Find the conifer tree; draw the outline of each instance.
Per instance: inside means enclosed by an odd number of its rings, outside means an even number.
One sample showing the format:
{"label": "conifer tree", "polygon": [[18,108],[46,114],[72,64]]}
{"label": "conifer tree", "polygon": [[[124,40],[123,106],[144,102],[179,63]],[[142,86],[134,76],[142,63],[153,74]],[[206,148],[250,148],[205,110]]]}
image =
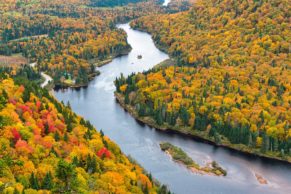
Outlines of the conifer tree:
{"label": "conifer tree", "polygon": [[53,186],[52,176],[50,172],[46,173],[46,174],[42,184],[42,189],[49,190],[50,190],[54,187]]}
{"label": "conifer tree", "polygon": [[31,188],[37,190],[39,189],[38,181],[36,175],[35,177],[34,173],[33,171],[30,177],[30,180],[29,180]]}

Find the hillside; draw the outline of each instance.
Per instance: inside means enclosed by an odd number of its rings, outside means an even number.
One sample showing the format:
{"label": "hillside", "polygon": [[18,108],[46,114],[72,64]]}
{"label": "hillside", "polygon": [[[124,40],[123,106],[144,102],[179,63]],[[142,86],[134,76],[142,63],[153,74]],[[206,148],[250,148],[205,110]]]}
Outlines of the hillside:
{"label": "hillside", "polygon": [[166,49],[171,56],[175,57],[178,61],[179,65],[186,65],[207,67],[212,66],[233,66],[263,64],[282,66],[290,65],[290,54],[289,50],[290,40],[290,19],[289,5],[287,0],[266,0],[262,1],[230,0],[226,1],[212,0],[201,0],[196,2],[191,10],[186,12],[168,15],[153,15],[139,18],[131,23],[132,27],[139,29],[145,30],[151,33],[156,43],[162,48]]}
{"label": "hillside", "polygon": [[290,123],[291,119],[290,99],[291,77],[291,56],[289,51],[290,39],[290,27],[288,7],[288,1],[269,0],[265,1],[233,1],[204,0],[196,2],[190,11],[169,15],[159,15],[142,17],[132,22],[132,27],[152,33],[154,40],[160,48],[165,50],[177,61],[175,67],[164,67],[151,70],[142,74],[135,74],[126,78],[122,77],[116,80],[117,96],[121,103],[141,120],[158,128],[165,129],[170,129],[200,137],[222,145],[263,156],[290,161],[291,135]]}
{"label": "hillside", "polygon": [[[16,54],[21,54],[31,62],[37,62],[37,68],[53,77],[55,84],[62,86],[80,86],[87,85],[90,80],[99,73],[95,69],[98,64],[111,60],[115,57],[121,55],[126,54],[130,51],[130,47],[127,42],[127,37],[125,32],[115,27],[116,22],[124,22],[137,17],[160,11],[160,7],[155,0],[129,5],[125,7],[109,8],[92,7],[89,1],[72,0],[65,3],[58,0],[48,1],[44,0],[36,1],[19,1],[1,0],[0,5],[0,55],[10,56]],[[14,61],[13,56],[10,61]]]}
{"label": "hillside", "polygon": [[[98,132],[90,123],[72,112],[69,105],[66,106],[56,101],[47,91],[40,88],[32,81],[28,81],[26,76],[29,71],[19,72],[17,77],[12,79],[7,77],[6,70],[1,69],[0,98],[0,193],[24,193],[28,194],[35,193],[167,193],[167,189],[164,186],[160,188],[153,182],[151,175],[146,175],[140,166],[130,161],[121,151],[118,146],[107,137],[102,131]],[[30,78],[38,75],[31,74]]]}

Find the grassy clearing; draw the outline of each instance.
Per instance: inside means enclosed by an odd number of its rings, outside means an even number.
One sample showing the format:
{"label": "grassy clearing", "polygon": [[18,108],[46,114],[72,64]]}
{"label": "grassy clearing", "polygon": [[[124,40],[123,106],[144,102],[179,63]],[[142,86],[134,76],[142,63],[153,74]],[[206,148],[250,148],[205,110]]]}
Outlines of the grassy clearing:
{"label": "grassy clearing", "polygon": [[15,55],[7,56],[0,55],[0,66],[7,66],[16,67],[20,65],[23,65],[28,63],[28,60],[20,54],[13,54]]}

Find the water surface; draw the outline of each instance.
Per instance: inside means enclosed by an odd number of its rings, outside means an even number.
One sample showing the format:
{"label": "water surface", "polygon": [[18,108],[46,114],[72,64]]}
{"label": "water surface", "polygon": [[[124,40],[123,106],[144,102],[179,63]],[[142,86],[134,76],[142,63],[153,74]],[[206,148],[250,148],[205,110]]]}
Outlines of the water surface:
{"label": "water surface", "polygon": [[[73,110],[87,119],[98,129],[102,129],[107,135],[119,145],[124,153],[133,157],[148,171],[161,182],[169,186],[170,189],[177,194],[190,194],[194,193],[203,194],[214,194],[224,193],[228,194],[261,193],[270,193],[275,194],[286,193],[291,193],[291,166],[278,162],[265,161],[256,157],[252,157],[225,149],[206,144],[181,135],[164,133],[139,123],[120,107],[115,100],[113,93],[115,89],[113,82],[122,72],[125,76],[135,72],[140,72],[150,69],[156,64],[168,58],[168,55],[158,50],[155,46],[149,34],[130,29],[128,24],[118,25],[128,33],[128,41],[133,48],[129,55],[120,57],[115,59],[109,64],[100,68],[101,74],[92,81],[87,88],[76,90],[70,89],[55,91],[55,95],[58,100],[69,101]],[[185,150],[193,159],[201,164],[214,160],[226,169],[228,173],[227,177],[216,177],[204,175],[198,175],[190,172],[184,167],[172,161],[165,153],[160,150],[159,145],[160,141],[167,141]],[[268,180],[269,185],[260,185],[255,178],[254,173],[258,173]],[[142,55],[142,59],[137,59],[137,55]]]}
{"label": "water surface", "polygon": [[168,4],[172,1],[170,0],[165,0],[163,4],[163,6],[168,6]]}

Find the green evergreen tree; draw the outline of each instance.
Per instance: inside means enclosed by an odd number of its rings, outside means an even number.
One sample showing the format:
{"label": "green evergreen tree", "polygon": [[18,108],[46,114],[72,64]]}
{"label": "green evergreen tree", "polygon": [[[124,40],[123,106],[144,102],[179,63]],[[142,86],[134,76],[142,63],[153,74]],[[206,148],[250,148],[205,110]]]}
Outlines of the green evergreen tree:
{"label": "green evergreen tree", "polygon": [[49,190],[50,190],[54,187],[53,186],[52,176],[50,172],[49,172],[47,173],[46,173],[45,177],[42,183],[42,189]]}
{"label": "green evergreen tree", "polygon": [[129,104],[129,102],[130,102],[128,93],[125,94],[125,98],[124,102],[125,104]]}
{"label": "green evergreen tree", "polygon": [[160,109],[156,111],[155,116],[155,120],[158,125],[162,125],[163,123],[162,113]]}
{"label": "green evergreen tree", "polygon": [[261,151],[262,153],[266,153],[268,151],[269,147],[269,137],[264,133],[263,132],[262,139],[262,144]]}
{"label": "green evergreen tree", "polygon": [[248,146],[251,147],[253,146],[253,140],[252,135],[253,134],[249,133],[248,142]]}
{"label": "green evergreen tree", "polygon": [[33,189],[38,190],[39,188],[39,186],[37,178],[34,174],[34,172],[32,172],[32,173],[29,180],[30,184],[30,187]]}
{"label": "green evergreen tree", "polygon": [[92,135],[90,129],[89,129],[85,132],[84,137],[84,138],[88,140],[92,138]]}
{"label": "green evergreen tree", "polygon": [[72,162],[73,165],[77,167],[79,165],[79,161],[77,156],[74,156]]}
{"label": "green evergreen tree", "polygon": [[217,144],[221,144],[221,139],[219,134],[217,133],[219,132],[215,132],[214,137],[215,143]]}
{"label": "green evergreen tree", "polygon": [[7,100],[9,98],[7,93],[6,90],[2,89],[2,97]]}
{"label": "green evergreen tree", "polygon": [[279,147],[278,140],[277,138],[274,138],[273,148],[274,146],[273,150],[276,151],[278,151],[278,145]]}
{"label": "green evergreen tree", "polygon": [[44,132],[47,136],[49,133],[49,127],[48,123],[45,123],[44,130]]}
{"label": "green evergreen tree", "polygon": [[56,173],[56,177],[64,184],[64,188],[66,192],[70,192],[74,190],[77,185],[76,179],[77,173],[76,173],[74,165],[69,163],[62,159],[58,162]]}
{"label": "green evergreen tree", "polygon": [[72,123],[70,121],[67,125],[67,132],[71,132],[73,128]]}
{"label": "green evergreen tree", "polygon": [[71,106],[69,101],[67,101],[67,108],[71,110]]}
{"label": "green evergreen tree", "polygon": [[63,138],[65,142],[68,142],[68,136],[66,132],[64,135],[64,138]]}
{"label": "green evergreen tree", "polygon": [[51,153],[55,155],[56,156],[58,156],[57,152],[55,151],[53,147],[52,148],[50,152]]}
{"label": "green evergreen tree", "polygon": [[60,139],[60,136],[57,130],[54,134],[54,138],[56,142],[57,140],[57,143]]}
{"label": "green evergreen tree", "polygon": [[104,137],[104,133],[102,129],[101,128],[100,133],[101,137],[103,138]]}
{"label": "green evergreen tree", "polygon": [[190,115],[185,107],[181,107],[180,112],[180,117],[182,120],[184,125],[189,125],[189,123]]}
{"label": "green evergreen tree", "polygon": [[24,90],[22,98],[24,102],[25,102],[29,101],[30,97],[30,92],[29,88],[25,88],[25,90]]}

